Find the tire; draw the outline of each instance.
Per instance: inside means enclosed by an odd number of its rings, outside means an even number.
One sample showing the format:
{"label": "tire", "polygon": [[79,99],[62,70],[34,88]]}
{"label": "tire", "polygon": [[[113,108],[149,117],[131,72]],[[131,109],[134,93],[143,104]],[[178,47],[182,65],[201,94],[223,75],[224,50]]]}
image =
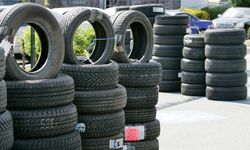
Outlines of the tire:
{"label": "tire", "polygon": [[173,81],[180,80],[179,73],[182,71],[178,70],[162,70],[162,80],[165,81]]}
{"label": "tire", "polygon": [[0,49],[0,81],[4,78],[6,70],[6,66],[5,61],[6,63],[5,56],[5,52],[3,48],[1,46]]}
{"label": "tire", "polygon": [[155,17],[148,17],[149,20],[152,26],[152,28],[155,22]]}
{"label": "tire", "polygon": [[153,51],[153,56],[160,57],[182,57],[182,53],[183,45],[160,45],[154,44]]}
{"label": "tire", "polygon": [[205,52],[204,48],[194,48],[184,47],[183,50],[183,57],[189,59],[201,60],[205,60]]}
{"label": "tire", "polygon": [[247,52],[247,48],[245,44],[241,44],[239,45],[206,45],[205,50],[205,54],[207,58],[214,59],[242,59],[246,56]]}
{"label": "tire", "polygon": [[188,16],[172,16],[162,15],[158,15],[157,17],[156,15],[156,20],[155,24],[162,25],[188,25],[189,20]]}
{"label": "tire", "polygon": [[8,111],[5,112],[0,115],[0,143],[1,145],[0,150],[7,150],[11,149],[14,143],[14,138],[13,127],[13,123],[11,115],[12,114]]}
{"label": "tire", "polygon": [[74,101],[74,103],[77,107],[78,113],[82,114],[89,113],[94,114],[99,113],[99,114],[112,112],[117,111],[123,109],[126,105],[127,99],[127,95],[126,90],[123,86],[119,85],[117,86],[119,87],[112,89],[103,90],[95,91],[76,91],[76,95]]}
{"label": "tire", "polygon": [[[153,122],[149,122],[142,124],[130,124],[125,127],[126,129],[126,127],[131,128],[138,126],[143,126],[145,130],[144,132],[144,136],[145,136],[143,140],[153,140],[157,138],[160,134],[160,124],[159,120],[155,119],[157,120],[151,121]],[[130,141],[126,139],[126,131],[125,133],[125,141],[128,142],[132,142],[134,141]]]}
{"label": "tire", "polygon": [[84,123],[86,126],[86,130],[85,132],[81,134],[82,139],[96,138],[107,137],[113,136],[118,134],[124,131],[125,125],[125,117],[123,109],[122,111],[110,113],[102,114],[96,114],[92,115],[88,114],[79,114],[79,121],[80,123]]}
{"label": "tire", "polygon": [[181,92],[183,95],[194,96],[205,96],[206,86],[206,84],[188,84],[182,83],[181,86]]}
{"label": "tire", "polygon": [[206,59],[205,62],[205,68],[208,73],[231,73],[244,72],[246,69],[246,59],[242,59],[228,60],[220,60],[210,59]]}
{"label": "tire", "polygon": [[51,137],[46,138],[28,139],[15,139],[15,143],[13,149],[16,150],[57,150],[82,150],[80,133],[75,132],[73,132],[68,134]]}
{"label": "tire", "polygon": [[148,141],[132,142],[128,142],[124,143],[128,146],[127,147],[133,148],[137,150],[159,150],[159,143],[157,139]]}
{"label": "tire", "polygon": [[1,114],[6,111],[7,105],[7,95],[6,84],[4,80],[3,80],[1,81],[0,82],[0,114]]}
{"label": "tire", "polygon": [[243,100],[247,98],[247,88],[246,86],[238,87],[213,87],[207,86],[206,91],[206,95],[208,99],[213,100],[223,100],[227,101],[234,100]]}
{"label": "tire", "polygon": [[119,66],[119,84],[120,84],[126,87],[149,87],[158,85],[160,83],[162,70],[161,68],[161,64],[160,63],[153,61],[148,62],[150,63],[140,63],[122,64],[118,64]]}
{"label": "tire", "polygon": [[156,117],[156,109],[153,105],[151,108],[143,109],[125,109],[125,112],[126,124],[143,123],[150,122],[154,121]]}
{"label": "tire", "polygon": [[158,100],[158,90],[159,90],[158,86],[153,86],[155,87],[135,87],[137,88],[130,87],[126,88],[127,90],[127,102],[126,109],[136,109],[151,108],[157,104]]}
{"label": "tire", "polygon": [[15,133],[15,138],[19,139],[26,138],[43,138],[47,137],[60,135],[69,133],[74,131],[75,130],[75,126],[77,123],[77,113],[76,106],[72,104],[69,105],[55,108],[46,109],[28,110],[23,111],[13,110],[11,110],[11,112],[13,117]]}
{"label": "tire", "polygon": [[[2,41],[4,37],[14,37],[17,31],[20,26],[26,23],[25,20],[30,20],[28,21],[33,23],[27,23],[35,29],[38,34],[40,38],[42,50],[39,58],[36,64],[29,73],[20,68],[12,54],[8,54],[6,58],[6,74],[5,78],[9,80],[23,80],[46,79],[55,78],[60,70],[63,61],[64,55],[64,42],[63,37],[60,26],[55,18],[48,9],[40,5],[31,3],[24,3],[20,4],[13,5],[9,7],[1,12],[1,20],[0,27],[8,27],[6,31],[2,31],[0,41]],[[7,39],[13,44],[13,38]],[[23,18],[21,19],[15,19],[17,18]]]}
{"label": "tire", "polygon": [[159,85],[160,89],[158,90],[161,92],[180,92],[181,88],[181,81],[161,81],[161,83]]}
{"label": "tire", "polygon": [[186,33],[186,26],[182,25],[159,25],[155,24],[153,27],[153,31],[154,35],[185,35]]}
{"label": "tire", "polygon": [[112,89],[117,87],[118,81],[118,64],[113,61],[108,64],[98,65],[77,65],[63,64],[63,66],[61,72],[70,76],[74,79],[76,92],[77,91],[82,91],[99,90]]}
{"label": "tire", "polygon": [[148,17],[156,17],[154,16],[165,14],[165,10],[164,5],[160,4],[148,4],[144,5],[135,5],[130,7],[130,10],[140,11],[141,12],[147,16]]}
{"label": "tire", "polygon": [[162,69],[166,70],[170,69],[179,70],[180,68],[180,64],[181,58],[169,57],[155,57],[151,58],[155,61],[157,61],[162,65]]}
{"label": "tire", "polygon": [[118,135],[110,137],[96,138],[82,139],[82,145],[83,149],[90,150],[108,150],[110,149],[123,150],[123,148],[112,148],[111,145],[112,147],[111,142],[112,144],[114,140],[118,140],[123,141],[123,134],[118,134]]}
{"label": "tire", "polygon": [[206,72],[188,72],[182,71],[181,79],[182,83],[191,84],[206,84],[205,80]]}
{"label": "tire", "polygon": [[[115,36],[116,45],[116,49],[114,52],[112,59],[120,63],[125,63],[132,62],[132,60],[137,60],[142,63],[143,63],[149,62],[152,56],[153,40],[153,36],[152,27],[149,21],[145,15],[139,12],[130,10],[128,11],[124,11],[120,13],[118,13],[110,20],[113,20],[113,24],[114,30],[116,37]],[[127,54],[125,50],[125,45],[124,45],[126,30],[130,27],[133,34],[133,39],[134,43],[133,48],[130,53],[131,54]],[[124,55],[124,59],[122,56],[122,59],[120,55]]]}
{"label": "tire", "polygon": [[205,33],[205,37],[204,39],[206,44],[217,45],[232,45],[243,44],[245,40],[246,36],[246,33],[244,29],[218,29],[216,30],[206,30]]}
{"label": "tire", "polygon": [[154,44],[163,45],[183,45],[183,35],[154,35]]}
{"label": "tire", "polygon": [[8,108],[10,109],[17,110],[45,108],[49,108],[53,107],[62,106],[72,103],[74,99],[75,95],[74,85],[74,81],[70,76],[64,75],[59,75],[57,78],[53,79],[32,80],[14,81],[6,81],[7,88]]}
{"label": "tire", "polygon": [[116,11],[120,11],[129,10],[130,8],[130,6],[118,6],[117,8],[116,6]]}
{"label": "tire", "polygon": [[205,72],[204,61],[205,60],[195,60],[187,59],[183,58],[181,61],[181,69],[182,71],[193,72]]}
{"label": "tire", "polygon": [[204,36],[203,34],[192,34],[188,35],[185,35],[184,38],[184,44],[186,47],[195,48],[203,48],[205,47]]}
{"label": "tire", "polygon": [[[60,20],[60,24],[62,28],[63,33],[65,42],[65,48],[66,52],[65,53],[64,63],[71,64],[88,64],[92,62],[91,64],[104,64],[109,62],[111,58],[113,52],[114,44],[114,33],[113,28],[108,16],[104,13],[98,10],[94,9],[78,8],[76,8],[69,11],[65,14],[64,15],[63,19]],[[82,22],[84,22],[85,21],[89,21],[89,22],[92,26],[94,28],[95,32],[96,39],[100,39],[107,38],[107,40],[96,40],[96,44],[94,49],[90,56],[85,60],[82,61],[77,59],[77,58],[74,53],[73,44],[72,45],[73,41],[74,34],[77,29]]]}
{"label": "tire", "polygon": [[206,76],[206,82],[208,86],[217,87],[236,87],[245,86],[247,83],[247,73],[245,72],[241,72],[239,73],[207,73]]}

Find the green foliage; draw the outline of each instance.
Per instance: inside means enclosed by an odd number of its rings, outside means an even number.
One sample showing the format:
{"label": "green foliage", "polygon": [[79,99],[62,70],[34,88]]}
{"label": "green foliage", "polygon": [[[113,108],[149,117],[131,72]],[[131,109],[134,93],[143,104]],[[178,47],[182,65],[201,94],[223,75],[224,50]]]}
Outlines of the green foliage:
{"label": "green foliage", "polygon": [[92,27],[89,27],[85,28],[78,28],[75,33],[73,40],[73,46],[74,52],[76,56],[89,56],[89,53],[87,49],[91,47],[90,46],[93,42],[93,41],[95,38],[95,32],[93,28]]}
{"label": "green foliage", "polygon": [[218,14],[220,14],[224,13],[227,9],[226,7],[214,7],[212,8],[206,7],[201,10],[208,12],[207,13],[209,14],[209,19],[212,19],[210,20],[217,18]]}
{"label": "green foliage", "polygon": [[182,8],[181,11],[189,13],[201,19],[209,19],[209,14],[205,11],[198,9],[186,8]]}
{"label": "green foliage", "polygon": [[233,6],[238,7],[250,7],[250,0],[231,0]]}

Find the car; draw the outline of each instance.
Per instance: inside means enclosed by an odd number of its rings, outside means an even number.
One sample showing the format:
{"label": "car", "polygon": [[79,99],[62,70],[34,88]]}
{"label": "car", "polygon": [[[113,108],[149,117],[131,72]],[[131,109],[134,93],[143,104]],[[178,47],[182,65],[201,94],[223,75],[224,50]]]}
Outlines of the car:
{"label": "car", "polygon": [[196,17],[189,13],[183,12],[179,10],[166,10],[166,14],[169,15],[185,15],[189,17],[189,27],[191,30],[192,34],[197,34],[201,32],[203,32],[208,29],[213,28],[213,22],[210,20],[203,20]]}
{"label": "car", "polygon": [[[247,34],[250,26],[250,8],[242,7],[233,7],[235,8],[230,8],[225,11],[222,15],[220,14],[217,16],[219,17],[213,20],[214,26],[216,28],[244,28],[246,31]],[[249,33],[247,36],[248,37],[250,37]]]}

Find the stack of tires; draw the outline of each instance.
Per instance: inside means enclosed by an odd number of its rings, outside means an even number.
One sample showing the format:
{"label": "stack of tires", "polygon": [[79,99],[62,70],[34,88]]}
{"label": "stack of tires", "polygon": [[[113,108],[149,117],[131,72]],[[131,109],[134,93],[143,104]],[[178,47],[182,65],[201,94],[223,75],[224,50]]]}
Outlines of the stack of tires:
{"label": "stack of tires", "polygon": [[160,62],[162,66],[163,71],[162,72],[162,80],[160,84],[160,91],[165,92],[178,92],[180,91],[181,83],[181,79],[179,73],[181,72],[180,69],[180,65],[182,56],[183,42],[183,38],[186,33],[186,27],[188,23],[188,17],[186,16],[174,16],[158,15],[160,16],[156,16],[156,21],[153,28],[154,36],[153,61],[154,60]]}
{"label": "stack of tires", "polygon": [[155,150],[159,149],[159,146],[157,138],[160,133],[160,124],[156,117],[156,110],[155,106],[158,101],[158,85],[161,79],[161,65],[156,62],[152,61],[148,63],[143,63],[119,64],[119,83],[125,86],[127,90],[127,104],[125,108],[126,127],[125,128],[125,141],[127,147],[133,147],[137,150]]}
{"label": "stack of tires", "polygon": [[205,75],[206,75],[204,63],[205,63],[205,50],[204,36],[202,35],[196,34],[194,35],[186,35],[184,38],[183,58],[181,61],[181,71],[182,69],[181,78],[182,83],[181,86],[181,92],[183,95],[196,96],[205,96],[206,84],[205,79]]}
{"label": "stack of tires", "polygon": [[83,21],[89,20],[95,29],[97,38],[103,38],[114,37],[114,32],[111,23],[106,15],[96,10],[91,10],[83,8],[78,8],[70,10],[64,14],[64,20],[61,20],[61,23],[65,40],[66,41],[65,46],[66,51],[69,55],[65,59],[61,72],[73,77],[75,84],[76,93],[74,103],[77,107],[79,119],[78,120],[78,127],[84,133],[81,133],[82,143],[82,148],[89,150],[100,150],[117,149],[122,150],[125,124],[125,116],[123,108],[125,107],[127,99],[126,89],[122,86],[118,84],[118,64],[113,61],[109,61],[114,47],[114,40],[110,39],[107,41],[100,41],[97,44],[92,56],[89,58],[95,64],[85,64],[88,62],[80,62],[73,54],[72,40],[68,39],[73,36],[74,32]]}
{"label": "stack of tires", "polygon": [[205,32],[205,41],[206,45],[205,50],[205,54],[207,58],[205,62],[205,68],[207,73],[206,76],[206,85],[207,83],[206,94],[207,98],[213,100],[241,100],[247,98],[247,89],[246,85],[247,81],[246,64],[246,59],[243,58],[246,56],[246,45],[244,45],[245,37],[246,37],[244,29],[219,29],[217,30],[209,30]]}
{"label": "stack of tires", "polygon": [[6,84],[3,78],[5,74],[5,53],[3,48],[1,46],[0,49],[0,81],[1,79],[0,84],[0,143],[1,147],[0,148],[1,150],[5,150],[12,149],[13,143],[14,145],[13,122],[12,117],[10,112],[7,109],[6,111],[7,105],[7,95]]}
{"label": "stack of tires", "polygon": [[[29,3],[14,5],[4,10],[1,16],[1,27],[6,27],[5,30],[0,30],[1,38],[8,37],[14,37],[19,26],[23,24],[32,22],[31,26],[32,26],[37,30],[40,37],[42,46],[41,55],[35,67],[29,72],[27,72],[19,67],[15,61],[14,57],[9,53],[6,58],[7,73],[5,77],[8,81],[6,80],[8,104],[8,108],[11,112],[13,117],[15,141],[13,149],[18,150],[27,150],[38,149],[42,150],[55,149],[59,149],[63,150],[70,149],[82,150],[80,133],[74,131],[78,120],[76,107],[72,102],[74,98],[74,82],[71,77],[64,75],[57,75],[60,69],[63,61],[64,51],[64,47],[63,36],[59,25],[56,20],[47,8],[34,4]],[[1,143],[1,146],[5,146],[9,143],[5,144]],[[12,131],[8,131],[10,135]],[[8,124],[4,127],[7,128]]]}

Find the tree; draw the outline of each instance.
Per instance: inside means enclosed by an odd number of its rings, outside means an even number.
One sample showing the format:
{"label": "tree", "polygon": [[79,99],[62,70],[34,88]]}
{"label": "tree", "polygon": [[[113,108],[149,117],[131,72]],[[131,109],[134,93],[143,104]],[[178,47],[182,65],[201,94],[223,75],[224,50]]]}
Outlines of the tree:
{"label": "tree", "polygon": [[250,0],[231,0],[233,6],[238,7],[250,7]]}

